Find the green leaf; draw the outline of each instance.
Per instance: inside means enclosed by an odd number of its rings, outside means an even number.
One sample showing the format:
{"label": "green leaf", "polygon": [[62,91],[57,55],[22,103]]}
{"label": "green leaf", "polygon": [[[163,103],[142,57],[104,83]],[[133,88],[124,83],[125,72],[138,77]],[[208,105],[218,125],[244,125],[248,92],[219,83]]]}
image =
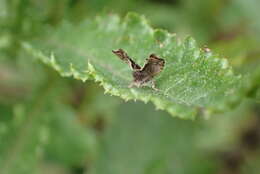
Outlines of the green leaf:
{"label": "green leaf", "polygon": [[[147,102],[151,101],[155,104],[156,108],[166,110],[174,116],[189,119],[193,118],[202,110],[225,110],[237,102],[240,97],[237,92],[240,85],[239,82],[240,77],[234,75],[231,68],[228,64],[227,60],[221,59],[210,51],[209,52],[199,48],[193,38],[189,37],[182,41],[178,40],[175,35],[162,30],[155,30],[150,27],[144,17],[130,13],[122,21],[117,15],[110,15],[96,18],[95,20],[87,20],[80,25],[75,26],[65,22],[56,29],[46,28],[47,33],[30,42],[22,44],[30,53],[55,69],[63,76],[72,76],[77,79],[84,81],[88,79],[93,79],[101,84],[107,93],[118,96],[126,100],[132,99]],[[155,78],[159,92],[148,87],[142,88],[127,88],[132,80],[130,68],[116,57],[110,50],[124,48],[128,53],[137,63],[142,65],[149,54],[154,53],[166,60],[166,66],[159,76]]]}
{"label": "green leaf", "polygon": [[[38,173],[42,169],[38,166],[44,165],[44,157],[51,161],[67,167],[81,165],[95,155],[96,138],[92,130],[84,128],[77,119],[76,114],[69,106],[61,103],[59,99],[62,89],[56,86],[56,82],[47,84],[45,88],[41,88],[41,92],[39,96],[35,97],[32,102],[22,104],[18,104],[13,107],[4,107],[0,104],[0,110],[2,114],[0,118],[0,174],[25,174]],[[57,83],[60,87],[62,83]]]}
{"label": "green leaf", "polygon": [[113,124],[108,127],[101,144],[97,160],[94,165],[90,173],[93,174],[131,174],[136,173],[141,174],[168,174],[172,173],[176,174],[213,173],[214,166],[217,162],[213,160],[209,160],[209,153],[205,153],[205,149],[201,148],[197,144],[197,134],[201,129],[201,125],[196,121],[196,123],[178,119],[174,119],[164,112],[160,111],[155,111],[153,107],[149,104],[144,104],[140,102],[135,103],[129,102],[130,103],[122,104],[117,113],[118,115],[117,120]]}
{"label": "green leaf", "polygon": [[1,19],[5,17],[6,17],[7,13],[6,2],[6,0],[0,0],[0,21],[1,23]]}
{"label": "green leaf", "polygon": [[230,57],[229,61],[236,71],[241,73],[243,77],[242,84],[244,92],[246,96],[257,100],[258,102],[259,100],[259,96],[258,91],[260,88],[260,61],[258,52],[259,48],[258,49],[259,42],[257,39],[257,37],[253,38],[249,38],[244,36],[239,36],[241,37],[236,37],[235,39],[228,41],[224,40],[220,41],[214,44],[214,50],[221,50],[226,56]]}
{"label": "green leaf", "polygon": [[11,112],[10,115],[5,114],[1,116],[0,125],[0,173],[10,174],[17,173],[21,174],[30,173],[35,173],[38,160],[41,159],[43,150],[48,136],[48,130],[46,126],[48,121],[48,119],[42,115],[34,115],[35,113],[27,114],[24,105],[16,105],[13,109],[13,115]]}
{"label": "green leaf", "polygon": [[80,164],[82,165],[86,160],[92,158],[95,150],[96,142],[94,134],[89,128],[85,128],[80,122],[77,117],[76,113],[66,105],[55,105],[52,109],[52,113],[50,115],[50,123],[49,128],[50,132],[49,141],[46,147],[46,151],[48,156],[51,160],[62,164],[65,166],[76,166]]}

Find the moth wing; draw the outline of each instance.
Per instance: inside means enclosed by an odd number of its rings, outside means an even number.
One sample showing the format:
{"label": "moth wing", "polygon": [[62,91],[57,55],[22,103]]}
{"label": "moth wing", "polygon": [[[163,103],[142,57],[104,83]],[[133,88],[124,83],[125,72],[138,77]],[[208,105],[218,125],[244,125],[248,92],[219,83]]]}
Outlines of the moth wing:
{"label": "moth wing", "polygon": [[154,76],[155,75],[159,73],[163,70],[165,63],[164,59],[158,57],[154,54],[151,54],[148,59],[145,60],[147,60],[141,71],[143,71],[149,73]]}
{"label": "moth wing", "polygon": [[115,54],[122,60],[126,63],[134,70],[141,70],[141,66],[140,66],[133,61],[127,54],[123,49],[119,49],[117,50],[113,50],[111,51]]}

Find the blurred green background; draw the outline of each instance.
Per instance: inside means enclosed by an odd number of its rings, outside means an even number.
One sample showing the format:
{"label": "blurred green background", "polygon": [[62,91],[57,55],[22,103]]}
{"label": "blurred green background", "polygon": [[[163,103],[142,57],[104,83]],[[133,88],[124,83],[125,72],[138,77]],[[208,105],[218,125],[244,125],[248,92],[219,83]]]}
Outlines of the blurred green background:
{"label": "blurred green background", "polygon": [[[260,25],[259,0],[90,0],[0,0],[0,174],[260,174],[260,168],[260,81]],[[124,16],[129,10],[145,15],[153,27],[166,29],[182,38],[188,35],[193,36],[201,46],[207,45],[214,51],[227,58],[236,72],[252,78],[247,82],[257,84],[250,92],[248,97],[236,108],[223,114],[217,114],[207,119],[200,117],[193,121],[183,120],[172,117],[163,111],[155,110],[153,105],[139,102],[125,102],[118,98],[103,94],[103,89],[92,81],[82,82],[67,78],[63,78],[51,69],[30,58],[28,54],[21,48],[20,41],[26,40],[41,34],[44,26],[58,27],[60,22],[68,21],[76,25],[86,18],[90,19],[100,14],[109,14],[114,13]],[[250,99],[253,95],[257,100]]]}

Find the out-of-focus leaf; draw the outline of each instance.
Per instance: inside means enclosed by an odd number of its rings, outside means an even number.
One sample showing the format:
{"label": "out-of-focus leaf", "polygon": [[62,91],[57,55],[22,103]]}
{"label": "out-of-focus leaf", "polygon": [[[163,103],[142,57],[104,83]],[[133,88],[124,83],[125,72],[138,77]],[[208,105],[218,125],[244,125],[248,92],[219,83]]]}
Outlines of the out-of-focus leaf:
{"label": "out-of-focus leaf", "polygon": [[6,17],[7,13],[6,2],[6,0],[0,0],[0,23],[2,19],[2,18]]}
{"label": "out-of-focus leaf", "polygon": [[47,121],[47,117],[38,113],[34,113],[34,110],[30,113],[26,113],[24,105],[16,105],[13,110],[13,115],[5,115],[1,114],[1,120],[0,125],[1,129],[0,142],[0,173],[9,174],[20,173],[18,174],[35,173],[37,170],[36,166],[37,164],[37,160],[42,156],[42,152],[47,140],[48,136]]}
{"label": "out-of-focus leaf", "polygon": [[258,152],[258,157],[252,159],[247,161],[245,166],[244,166],[242,170],[242,174],[248,174],[246,173],[254,174],[258,174],[260,170],[260,165],[259,167],[260,161],[259,154]]}
{"label": "out-of-focus leaf", "polygon": [[243,76],[242,84],[245,92],[248,97],[254,98],[258,101],[258,96],[257,92],[260,87],[260,58],[259,60],[260,54],[259,43],[256,38],[250,38],[250,35],[247,35],[243,36],[234,38],[231,40],[221,40],[216,43],[213,46],[215,51],[222,52],[229,57],[229,61],[231,65],[233,65],[235,71],[239,72],[244,75]]}
{"label": "out-of-focus leaf", "polygon": [[246,33],[250,35],[246,37],[248,38],[252,37],[250,38],[256,39],[259,43],[260,37],[259,33],[260,29],[260,24],[259,20],[256,20],[260,17],[259,13],[259,9],[260,1],[256,0],[250,0],[246,1],[240,0],[236,0],[234,1],[230,1],[226,3],[217,19],[219,24],[223,31],[226,31],[230,33],[230,36],[239,35],[243,35]]}
{"label": "out-of-focus leaf", "polygon": [[[234,75],[231,68],[225,59],[221,59],[210,51],[206,51],[199,48],[194,40],[189,37],[184,41],[179,41],[176,36],[161,30],[154,30],[148,25],[146,20],[138,15],[131,13],[121,22],[119,17],[114,15],[103,17],[98,17],[93,21],[88,20],[78,26],[73,26],[67,23],[65,23],[56,30],[49,30],[48,34],[38,38],[30,43],[25,43],[24,46],[30,53],[55,69],[63,76],[71,76],[84,81],[91,78],[98,82],[104,87],[106,92],[120,97],[126,100],[132,99],[146,102],[151,101],[160,109],[166,110],[174,116],[189,119],[194,117],[201,108],[213,110],[223,110],[230,108],[230,104],[236,103],[241,96],[237,93],[239,86],[239,77]],[[113,49],[124,48],[132,58],[133,56],[137,63],[142,64],[150,53],[155,53],[166,60],[166,65],[163,71],[156,79],[159,90],[155,91],[150,88],[127,88],[131,80],[131,69],[110,52]]]}
{"label": "out-of-focus leaf", "polygon": [[[42,89],[40,95],[32,102],[28,104],[19,104],[15,105],[11,113],[8,109],[4,111],[0,118],[0,173],[7,174],[23,174],[37,173],[39,163],[45,157],[62,164],[65,166],[71,166],[82,163],[89,157],[91,157],[91,153],[95,153],[95,139],[92,132],[85,130],[76,119],[75,115],[69,106],[63,105],[58,103],[57,97],[61,90],[47,86],[46,89]],[[45,155],[46,150],[48,155],[46,157]],[[1,112],[4,108],[0,108]]]}
{"label": "out-of-focus leaf", "polygon": [[260,55],[260,50],[258,46],[259,42],[258,41],[254,39],[250,39],[249,36],[245,37],[245,36],[241,37],[238,37],[231,40],[221,40],[217,42],[215,42],[212,46],[214,51],[219,52],[220,52],[224,55],[227,56],[230,63],[233,67],[238,69],[245,65],[249,64],[252,62],[255,64],[258,59],[259,53]]}
{"label": "out-of-focus leaf", "polygon": [[49,128],[51,133],[50,132],[49,141],[46,150],[47,154],[50,159],[62,164],[66,166],[72,166],[83,165],[84,162],[92,157],[95,152],[95,148],[96,144],[95,137],[92,131],[83,126],[77,118],[75,113],[67,107],[62,105],[58,106],[56,104],[53,115],[50,115],[50,124]]}
{"label": "out-of-focus leaf", "polygon": [[115,97],[112,97],[108,95],[104,95],[103,90],[94,83],[89,83],[89,85],[86,91],[87,95],[85,101],[85,102],[80,109],[81,114],[88,120],[88,124],[92,124],[92,127],[96,123],[100,122],[101,125],[99,125],[102,130],[104,125],[105,126],[107,125],[105,124],[110,124],[115,119],[116,112],[118,107],[122,101]]}
{"label": "out-of-focus leaf", "polygon": [[119,110],[117,120],[108,128],[101,145],[97,160],[91,173],[96,174],[130,174],[134,173],[139,174],[158,174],[160,173],[169,174],[173,173],[178,174],[210,173],[214,167],[213,161],[207,161],[208,157],[205,152],[196,145],[196,132],[199,130],[200,124],[195,124],[191,122],[171,118],[169,115],[161,111],[155,111],[151,105],[146,105],[142,103],[131,103],[123,104]]}
{"label": "out-of-focus leaf", "polygon": [[[201,129],[197,134],[197,141],[200,146],[206,149],[210,150],[218,150],[231,149],[233,144],[238,144],[239,139],[241,134],[241,128],[245,127],[246,124],[253,118],[252,115],[252,108],[253,104],[256,104],[251,100],[247,100],[234,110],[227,112],[224,114],[218,114],[210,119],[211,120],[203,120],[203,125]],[[234,118],[236,120],[236,124],[231,124],[234,122]]]}
{"label": "out-of-focus leaf", "polygon": [[0,55],[0,103],[7,103],[12,104],[23,103],[24,101],[29,99],[38,92],[37,90],[40,86],[46,82],[46,75],[42,65],[34,63],[36,62],[28,58],[28,55],[22,52],[17,55],[17,58],[15,62],[6,55]]}
{"label": "out-of-focus leaf", "polygon": [[256,99],[260,104],[260,88],[259,88],[256,93]]}

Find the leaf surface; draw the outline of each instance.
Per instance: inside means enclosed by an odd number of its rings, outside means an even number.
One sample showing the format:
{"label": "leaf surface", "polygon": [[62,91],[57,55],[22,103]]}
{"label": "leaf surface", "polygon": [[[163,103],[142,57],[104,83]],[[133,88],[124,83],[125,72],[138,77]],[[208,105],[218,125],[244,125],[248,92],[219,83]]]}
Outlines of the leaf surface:
{"label": "leaf surface", "polygon": [[[200,49],[193,38],[187,37],[184,41],[180,41],[175,34],[171,34],[163,30],[156,29],[152,29],[147,22],[145,18],[133,13],[129,13],[122,21],[117,15],[110,15],[96,18],[95,20],[87,20],[79,25],[75,26],[65,22],[56,29],[46,29],[47,33],[39,38],[23,44],[25,48],[37,58],[48,64],[58,71],[63,76],[71,76],[84,81],[90,78],[101,84],[108,93],[118,96],[126,100],[132,99],[147,102],[151,101],[155,104],[156,108],[166,110],[174,116],[178,116],[187,119],[191,119],[202,110],[224,110],[228,108],[238,101],[240,95],[237,95],[239,84],[239,76],[234,75],[231,68],[228,64],[227,60],[220,58],[209,50]],[[120,48],[124,49],[138,64],[143,65],[148,56],[153,53],[165,59],[166,63],[164,70],[155,78],[158,92],[149,87],[139,88],[127,88],[132,80],[131,71],[129,67],[115,56],[111,51]]]}

